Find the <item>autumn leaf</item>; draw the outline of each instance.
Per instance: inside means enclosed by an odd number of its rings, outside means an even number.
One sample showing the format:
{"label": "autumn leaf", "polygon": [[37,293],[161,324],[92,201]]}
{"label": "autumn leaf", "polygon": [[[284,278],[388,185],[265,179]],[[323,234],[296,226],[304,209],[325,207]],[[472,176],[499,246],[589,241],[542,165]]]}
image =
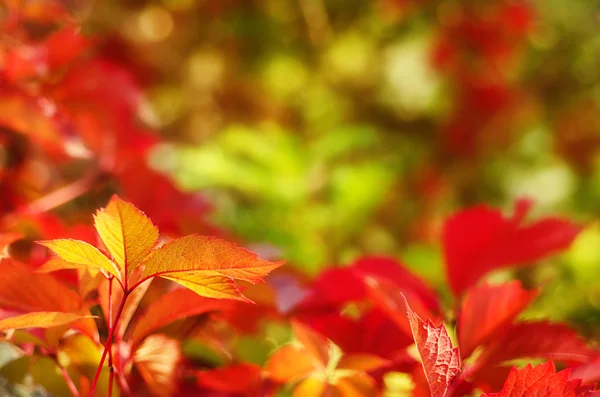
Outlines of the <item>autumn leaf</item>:
{"label": "autumn leaf", "polygon": [[482,206],[467,209],[452,216],[446,220],[443,230],[443,244],[448,282],[455,295],[460,295],[487,273],[495,269],[528,264],[568,248],[581,229],[570,221],[557,218],[545,218],[530,224],[523,224],[532,203],[522,200],[517,202],[514,215],[509,218],[503,216],[501,211]]}
{"label": "autumn leaf", "polygon": [[[54,239],[56,240],[40,241],[36,243],[45,246],[57,254],[63,260],[71,264],[76,264],[86,268],[95,269],[100,269],[116,277],[117,279],[122,280],[119,268],[104,254],[100,250],[88,243],[82,241],[70,239]],[[50,268],[54,268],[59,263],[53,263]],[[69,268],[70,265],[65,265],[65,268]]]}
{"label": "autumn leaf", "polygon": [[239,300],[245,302],[251,303],[253,302],[243,296],[233,280],[229,277],[213,275],[206,275],[201,272],[199,273],[193,272],[187,273],[175,273],[161,276],[164,278],[175,282],[193,291],[197,294],[204,297],[216,299],[228,299]]}
{"label": "autumn leaf", "polygon": [[153,395],[160,397],[166,397],[173,396],[177,385],[177,366],[181,359],[181,354],[179,341],[160,334],[148,336],[136,350],[133,355],[133,361],[137,369],[148,386]]}
{"label": "autumn leaf", "polygon": [[203,298],[192,291],[184,288],[179,288],[161,296],[147,307],[144,315],[142,315],[135,325],[132,332],[132,340],[134,344],[138,343],[155,330],[180,319],[212,311],[225,309],[228,303],[219,300]]}
{"label": "autumn leaf", "polygon": [[[282,265],[284,262],[271,262],[260,259],[257,255],[226,241],[206,236],[190,235],[170,242],[154,251],[145,263],[145,268],[141,279],[159,276],[174,277],[173,281],[180,282],[189,280],[188,283],[195,284],[199,277],[221,276],[253,282],[257,282],[272,270]],[[229,293],[230,287],[226,285],[225,294]]]}
{"label": "autumn leaf", "polygon": [[569,380],[570,369],[555,373],[555,365],[551,362],[547,362],[534,367],[530,364],[521,370],[513,368],[505,382],[503,389],[497,393],[482,394],[482,397],[533,397],[537,396],[552,397],[586,397],[596,395],[595,386],[581,386],[581,380]]}
{"label": "autumn leaf", "polygon": [[23,238],[23,234],[22,233],[14,232],[7,232],[3,233],[0,233],[0,257],[5,256],[7,256],[7,252],[8,246],[17,241]]}
{"label": "autumn leaf", "polygon": [[117,196],[113,196],[108,204],[104,209],[100,209],[95,216],[95,226],[101,238],[117,264],[125,273],[126,278],[141,263],[154,247],[158,239],[158,230],[145,215],[131,204],[123,201]]}
{"label": "autumn leaf", "polygon": [[21,312],[57,311],[62,312],[78,312],[82,306],[82,299],[77,293],[66,286],[50,275],[32,272],[26,265],[9,258],[4,258],[0,263],[1,268],[0,275],[0,308]]}
{"label": "autumn leaf", "polygon": [[537,295],[537,290],[529,291],[523,290],[519,281],[515,281],[500,285],[490,285],[486,283],[468,290],[462,304],[458,321],[458,339],[462,357],[469,357],[477,347],[486,343],[498,333],[504,331],[519,313],[523,311]]}
{"label": "autumn leaf", "polygon": [[497,337],[483,352],[479,359],[481,365],[489,365],[519,358],[540,358],[584,363],[591,360],[598,352],[588,347],[584,340],[579,337],[575,331],[564,325],[544,321],[518,323],[508,328],[502,335]]}
{"label": "autumn leaf", "polygon": [[461,370],[461,362],[458,348],[453,348],[452,342],[443,323],[436,327],[431,320],[425,322],[411,310],[407,301],[405,301],[409,320],[411,327],[414,339],[422,361],[422,366],[428,382],[432,397],[445,397],[449,386]]}
{"label": "autumn leaf", "polygon": [[213,390],[230,393],[236,393],[250,395],[258,395],[262,384],[261,373],[261,368],[257,365],[249,363],[243,363],[239,364],[235,364],[204,371],[195,371],[197,385]]}
{"label": "autumn leaf", "polygon": [[340,349],[324,337],[297,321],[293,321],[292,325],[298,344],[285,345],[272,354],[265,367],[265,371],[272,380],[281,383],[297,382],[293,396],[303,397],[314,396],[325,396],[329,395],[342,397],[375,396],[377,392],[376,381],[365,372],[378,369],[389,365],[391,361],[369,354],[354,354],[344,355]]}
{"label": "autumn leaf", "polygon": [[21,315],[0,320],[0,331],[11,329],[34,328],[47,328],[69,324],[83,318],[90,317],[73,313],[53,312],[32,312]]}

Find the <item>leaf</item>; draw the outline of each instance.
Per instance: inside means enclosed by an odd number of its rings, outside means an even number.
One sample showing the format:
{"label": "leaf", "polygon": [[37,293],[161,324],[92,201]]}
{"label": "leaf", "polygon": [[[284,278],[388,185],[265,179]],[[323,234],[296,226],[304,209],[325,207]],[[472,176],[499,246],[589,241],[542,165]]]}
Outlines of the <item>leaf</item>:
{"label": "leaf", "polygon": [[349,370],[362,371],[368,372],[390,365],[392,361],[387,360],[375,355],[369,354],[347,354],[342,357],[337,365],[337,369],[345,370]]}
{"label": "leaf", "polygon": [[132,332],[132,340],[134,344],[138,343],[149,334],[158,329],[177,320],[211,311],[227,309],[227,302],[204,298],[199,296],[191,290],[181,288],[172,291],[162,296],[147,307],[145,313],[135,325]]}
{"label": "leaf", "polygon": [[133,354],[133,362],[145,381],[153,395],[160,397],[166,397],[173,396],[177,385],[177,366],[181,359],[181,354],[179,342],[159,333],[146,338]]}
{"label": "leaf", "polygon": [[300,348],[292,345],[286,345],[275,351],[270,357],[265,367],[266,372],[270,378],[279,383],[286,383],[300,379],[305,377],[316,369],[314,359],[308,354]]}
{"label": "leaf", "polygon": [[497,393],[482,394],[482,397],[533,397],[537,396],[552,397],[581,397],[595,395],[593,387],[587,386],[581,386],[581,380],[569,380],[569,369],[556,373],[553,362],[547,362],[534,367],[530,364],[520,370],[513,367],[501,391]]}
{"label": "leaf", "polygon": [[[272,270],[282,265],[284,262],[271,262],[260,259],[257,255],[226,241],[206,236],[190,235],[170,242],[154,251],[148,259],[146,266],[142,275],[142,279],[158,276],[170,276],[174,273],[184,273],[188,276],[193,276],[193,272],[202,271],[201,275],[225,276],[252,282],[256,282]],[[186,276],[179,274],[180,279]]]}
{"label": "leaf", "polygon": [[164,278],[175,282],[193,291],[197,294],[204,297],[218,299],[230,299],[239,300],[244,302],[253,303],[242,295],[232,279],[224,276],[210,275],[205,275],[201,272],[192,272],[188,274],[184,273],[177,273],[161,276]]}
{"label": "leaf", "polygon": [[0,263],[0,308],[21,312],[57,311],[70,313],[80,311],[82,304],[82,299],[77,293],[55,279],[52,275],[32,272],[27,266],[10,258],[3,258]]}
{"label": "leaf", "polygon": [[47,328],[69,324],[83,318],[89,317],[73,313],[53,312],[33,312],[0,320],[0,330],[30,328]]}
{"label": "leaf", "polygon": [[406,301],[406,306],[409,320],[416,345],[422,360],[422,365],[428,382],[432,397],[445,397],[449,386],[460,371],[461,363],[459,352],[457,348],[453,348],[451,340],[444,325],[436,327],[430,319],[426,323],[414,313]]}
{"label": "leaf", "polygon": [[143,213],[131,204],[123,201],[115,194],[104,209],[100,209],[95,216],[95,226],[102,240],[120,268],[124,270],[126,277],[141,263],[154,247],[158,239],[158,230]]}
{"label": "leaf", "polygon": [[50,249],[58,255],[62,259],[67,262],[80,265],[87,268],[94,269],[101,269],[121,280],[120,270],[111,260],[98,249],[90,244],[82,241],[70,239],[54,239],[56,240],[38,241],[37,243]]}
{"label": "leaf", "polygon": [[325,382],[322,378],[315,375],[307,378],[300,383],[294,390],[293,397],[324,397],[329,396],[334,397],[338,397],[340,396],[332,393],[332,387]]}
{"label": "leaf", "polygon": [[575,331],[562,324],[555,324],[544,321],[518,323],[511,327],[502,335],[497,338],[482,354],[480,360],[488,365],[519,358],[539,358],[579,362],[586,362],[591,360],[598,352],[588,347]]}
{"label": "leaf", "polygon": [[374,379],[370,376],[364,373],[360,373],[339,379],[335,384],[335,387],[341,397],[375,397],[379,395],[377,385]]}
{"label": "leaf", "polygon": [[567,220],[556,218],[545,218],[528,225],[523,225],[523,220],[530,208],[530,202],[522,200],[516,203],[514,216],[505,218],[500,211],[483,206],[479,206],[462,211],[448,218],[444,224],[442,236],[448,282],[454,295],[460,295],[487,273],[495,269],[528,264],[568,248],[580,231],[580,227]]}
{"label": "leaf", "polygon": [[258,365],[247,363],[235,364],[206,371],[196,371],[195,373],[198,385],[213,390],[230,393],[236,393],[250,395],[258,395],[262,384],[261,373],[261,369]]}
{"label": "leaf", "polygon": [[458,321],[458,337],[461,353],[464,358],[469,357],[478,346],[485,344],[499,332],[503,331],[511,324],[515,317],[525,309],[536,296],[539,291],[525,291],[518,280],[509,283],[500,285],[490,285],[486,283],[470,289],[464,299],[462,304]]}
{"label": "leaf", "polygon": [[325,368],[328,364],[330,360],[330,342],[324,337],[298,321],[292,321],[292,327],[295,337],[302,345],[304,349],[312,359],[316,368]]}
{"label": "leaf", "polygon": [[[46,262],[41,266],[34,271],[40,273],[51,273],[57,271],[63,270],[80,269],[83,267],[79,264],[69,262],[59,257],[54,257]],[[84,269],[89,269],[88,267]],[[99,268],[94,268],[95,270]]]}
{"label": "leaf", "polygon": [[413,332],[410,322],[405,315],[402,314],[407,301],[416,313],[425,318],[432,318],[434,315],[416,294],[411,291],[399,289],[397,285],[386,279],[373,278],[369,276],[364,280],[368,288],[369,295],[375,306],[382,310],[397,326],[400,329],[410,336]]}

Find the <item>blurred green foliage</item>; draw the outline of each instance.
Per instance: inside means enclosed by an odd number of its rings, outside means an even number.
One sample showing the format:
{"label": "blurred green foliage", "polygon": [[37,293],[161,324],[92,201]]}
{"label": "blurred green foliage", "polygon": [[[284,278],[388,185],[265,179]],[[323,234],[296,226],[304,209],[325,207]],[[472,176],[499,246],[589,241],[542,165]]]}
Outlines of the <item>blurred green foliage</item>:
{"label": "blurred green foliage", "polygon": [[[137,66],[138,77],[147,83],[152,112],[144,112],[143,118],[158,127],[169,141],[154,152],[150,162],[157,168],[172,174],[183,189],[203,192],[215,202],[215,222],[264,253],[285,257],[289,264],[311,274],[366,253],[383,253],[403,258],[408,266],[438,286],[444,283],[438,242],[441,222],[452,210],[483,202],[510,209],[515,198],[528,195],[536,201],[535,216],[558,212],[586,223],[600,215],[600,33],[600,3],[596,0],[505,1],[315,0],[263,0],[243,1],[137,0],[133,2],[102,2],[87,13],[87,29],[127,43],[116,55]],[[592,223],[567,255],[517,275],[548,286],[536,309],[554,314],[554,318],[570,316],[592,332],[600,312],[600,258],[597,253],[600,231]]]}

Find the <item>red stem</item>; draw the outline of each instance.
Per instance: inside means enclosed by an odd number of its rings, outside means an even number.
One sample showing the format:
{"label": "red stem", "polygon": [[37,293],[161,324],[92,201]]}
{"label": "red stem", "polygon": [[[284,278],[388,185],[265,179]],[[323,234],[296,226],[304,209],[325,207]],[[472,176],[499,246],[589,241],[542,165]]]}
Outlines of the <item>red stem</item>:
{"label": "red stem", "polygon": [[130,293],[124,290],[124,294],[122,298],[118,309],[115,318],[113,326],[109,330],[107,341],[104,347],[104,350],[99,363],[93,382],[91,386],[89,397],[93,397],[95,389],[97,385],[103,366],[105,360],[108,352],[111,348],[110,343],[112,340],[126,301],[129,294]]}
{"label": "red stem", "polygon": [[[112,393],[114,377],[113,355],[112,352],[112,337],[107,341],[108,351],[109,380],[108,387],[108,397],[112,397]],[[113,281],[112,275],[109,279],[108,307],[108,326],[109,330],[113,328],[112,319],[112,314],[113,312],[112,307],[113,301],[112,297]]]}
{"label": "red stem", "polygon": [[69,389],[70,390],[74,397],[80,397],[79,390],[78,392],[77,388],[66,370],[63,366],[59,364],[63,378],[64,378]]}

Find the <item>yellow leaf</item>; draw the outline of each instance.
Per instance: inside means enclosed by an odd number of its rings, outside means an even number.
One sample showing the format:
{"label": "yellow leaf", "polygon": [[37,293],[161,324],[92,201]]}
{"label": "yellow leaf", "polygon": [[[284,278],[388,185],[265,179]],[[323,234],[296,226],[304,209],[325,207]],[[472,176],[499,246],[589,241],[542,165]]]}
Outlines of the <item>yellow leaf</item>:
{"label": "yellow leaf", "polygon": [[50,273],[61,270],[76,269],[81,269],[82,267],[80,264],[72,263],[65,260],[59,257],[53,257],[42,265],[42,266],[36,269],[35,272],[40,273]]}
{"label": "yellow leaf", "polygon": [[72,313],[52,312],[34,312],[0,320],[0,330],[30,328],[48,328],[72,323],[88,316],[84,316]]}
{"label": "yellow leaf", "polygon": [[144,214],[131,204],[123,201],[118,196],[113,196],[107,207],[98,211],[95,217],[95,227],[107,248],[119,266],[124,269],[127,277],[153,249],[158,239],[158,230]]}
{"label": "yellow leaf", "polygon": [[255,254],[232,243],[212,237],[195,235],[189,235],[170,242],[156,250],[149,257],[141,279],[155,276],[172,275],[167,273],[202,271],[204,275],[224,276],[254,282],[258,281],[272,270],[282,265],[284,262],[271,262],[261,259]]}
{"label": "yellow leaf", "polygon": [[240,294],[239,290],[231,278],[222,276],[207,275],[202,272],[192,272],[190,273],[175,273],[161,276],[162,277],[178,283],[195,292],[199,295],[210,298],[219,299],[230,299],[239,300],[247,302],[252,302]]}
{"label": "yellow leaf", "polygon": [[39,241],[38,244],[45,246],[53,251],[62,259],[71,263],[80,265],[84,267],[95,269],[102,269],[121,280],[119,268],[105,255],[99,250],[90,244],[82,241],[70,239],[54,239],[56,240]]}

